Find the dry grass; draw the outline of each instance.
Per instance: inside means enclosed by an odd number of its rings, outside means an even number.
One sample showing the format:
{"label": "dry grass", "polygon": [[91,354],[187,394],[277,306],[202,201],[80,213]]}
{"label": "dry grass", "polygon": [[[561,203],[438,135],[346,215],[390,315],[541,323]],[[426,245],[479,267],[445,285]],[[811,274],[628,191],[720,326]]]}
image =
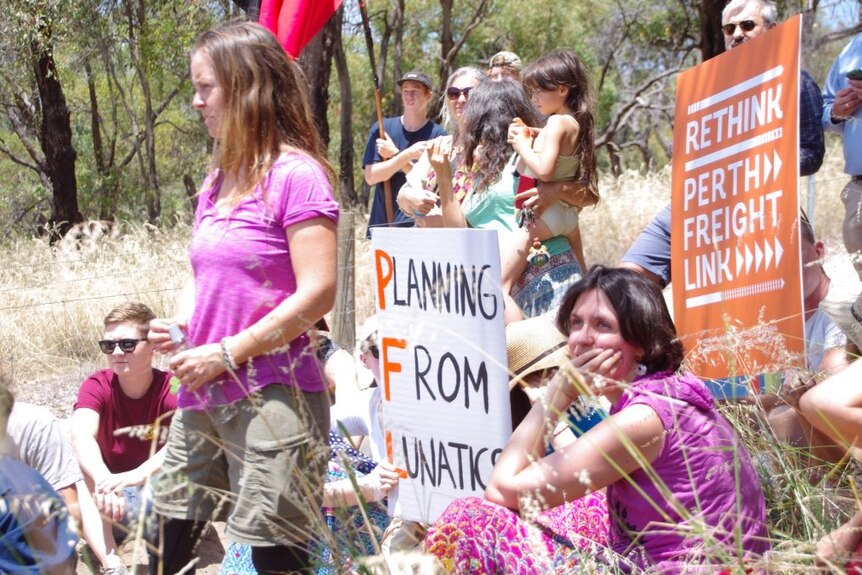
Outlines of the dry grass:
{"label": "dry grass", "polygon": [[[60,416],[69,415],[80,381],[104,363],[95,344],[101,332],[103,316],[120,301],[137,300],[149,304],[159,315],[172,313],[173,302],[188,273],[187,246],[190,230],[185,224],[159,230],[127,224],[120,239],[107,239],[92,245],[51,247],[42,239],[16,238],[0,247],[0,295],[0,368],[12,376],[18,398],[49,406]],[[766,454],[764,464],[767,492],[772,510],[771,523],[777,546],[773,564],[777,571],[803,573],[812,570],[813,541],[837,521],[837,505],[845,512],[853,506],[849,499],[836,499],[833,487],[811,486],[802,476],[798,455],[792,449],[778,446],[766,432],[747,433],[746,442],[758,453]],[[652,174],[627,173],[616,181],[605,179],[601,182],[602,201],[596,208],[584,210],[581,218],[588,262],[611,264],[617,261],[637,234],[670,198],[670,173],[668,169]],[[826,268],[835,281],[857,281],[841,243],[840,225],[843,209],[837,196],[847,179],[841,172],[840,148],[832,145],[825,166],[817,176],[814,220],[817,233],[827,244]],[[374,311],[371,253],[364,236],[364,217],[356,218],[355,268],[356,294],[353,309],[357,326]],[[830,478],[833,485],[846,485],[843,476]]]}

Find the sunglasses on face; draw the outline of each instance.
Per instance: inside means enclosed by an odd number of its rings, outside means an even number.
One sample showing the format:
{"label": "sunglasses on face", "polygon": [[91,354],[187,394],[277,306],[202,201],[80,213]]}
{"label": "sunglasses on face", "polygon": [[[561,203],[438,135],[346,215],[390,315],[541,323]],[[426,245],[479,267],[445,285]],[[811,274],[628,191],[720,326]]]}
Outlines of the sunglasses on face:
{"label": "sunglasses on face", "polygon": [[448,98],[453,101],[459,99],[462,94],[466,100],[467,99],[471,90],[474,88],[468,87],[461,89],[454,87],[449,87],[446,92]]}
{"label": "sunglasses on face", "polygon": [[369,346],[368,351],[375,359],[379,359],[379,348],[375,345],[371,345],[373,346]]}
{"label": "sunglasses on face", "polygon": [[732,36],[734,33],[737,26],[744,32],[750,32],[756,27],[758,23],[753,20],[743,20],[737,23],[729,23],[722,26],[723,33],[727,36]]}
{"label": "sunglasses on face", "polygon": [[131,339],[109,340],[100,340],[98,343],[100,350],[105,354],[112,354],[117,346],[125,353],[132,353],[136,348],[139,342],[146,341],[146,338],[141,338],[139,339]]}

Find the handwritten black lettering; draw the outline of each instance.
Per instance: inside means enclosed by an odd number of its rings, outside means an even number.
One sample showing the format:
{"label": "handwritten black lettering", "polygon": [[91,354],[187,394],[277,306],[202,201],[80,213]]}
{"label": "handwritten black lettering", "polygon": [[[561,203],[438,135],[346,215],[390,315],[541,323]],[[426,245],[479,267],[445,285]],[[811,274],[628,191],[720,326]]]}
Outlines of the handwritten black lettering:
{"label": "handwritten black lettering", "polygon": [[[410,478],[417,480],[424,486],[438,487],[442,486],[463,489],[468,482],[472,491],[483,490],[487,487],[486,480],[503,449],[499,448],[492,450],[486,447],[477,448],[468,444],[451,441],[445,442],[432,438],[424,439],[402,436],[400,444],[407,473]],[[462,454],[466,454],[468,465],[464,467]],[[457,461],[457,465],[453,467],[450,462]]]}
{"label": "handwritten black lettering", "polygon": [[[490,320],[496,317],[500,309],[499,298],[492,288],[500,283],[495,277],[488,280],[491,264],[471,265],[407,259],[405,271],[403,264],[399,267],[399,261],[393,257],[392,264],[393,302],[395,306],[410,307],[417,307],[422,310],[464,316],[481,317]],[[406,273],[406,282],[402,279]]]}
{"label": "handwritten black lettering", "polygon": [[[431,356],[427,349],[421,345],[415,345],[414,350],[415,380],[416,390],[416,399],[421,400],[421,391],[420,382],[432,399],[437,400],[425,377],[431,369],[432,364],[431,360]],[[425,357],[420,365],[420,353]]]}

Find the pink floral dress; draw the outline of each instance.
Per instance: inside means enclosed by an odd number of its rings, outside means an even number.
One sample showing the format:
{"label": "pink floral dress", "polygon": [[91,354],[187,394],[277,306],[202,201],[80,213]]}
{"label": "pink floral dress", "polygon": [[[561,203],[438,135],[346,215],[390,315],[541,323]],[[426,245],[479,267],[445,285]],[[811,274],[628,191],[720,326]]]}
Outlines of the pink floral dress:
{"label": "pink floral dress", "polygon": [[532,521],[524,519],[516,512],[480,498],[466,498],[453,502],[430,528],[423,544],[425,550],[440,559],[447,573],[462,575],[491,575],[495,574],[518,575],[540,575],[569,573],[581,563],[582,554],[592,555],[607,547],[609,524],[604,492],[596,492],[579,499],[542,512]]}

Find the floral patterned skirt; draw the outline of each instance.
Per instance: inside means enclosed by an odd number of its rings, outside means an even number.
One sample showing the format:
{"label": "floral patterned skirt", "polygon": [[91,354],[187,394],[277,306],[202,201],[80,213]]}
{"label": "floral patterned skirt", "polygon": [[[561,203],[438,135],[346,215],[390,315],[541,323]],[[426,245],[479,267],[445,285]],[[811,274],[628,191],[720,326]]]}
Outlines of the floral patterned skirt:
{"label": "floral patterned skirt", "polygon": [[479,498],[467,498],[453,502],[430,529],[423,544],[426,551],[440,559],[447,573],[462,575],[537,575],[570,573],[582,563],[582,557],[588,557],[605,548],[608,539],[609,521],[604,492],[596,492],[577,500],[540,513],[533,522],[523,519],[514,511]]}

